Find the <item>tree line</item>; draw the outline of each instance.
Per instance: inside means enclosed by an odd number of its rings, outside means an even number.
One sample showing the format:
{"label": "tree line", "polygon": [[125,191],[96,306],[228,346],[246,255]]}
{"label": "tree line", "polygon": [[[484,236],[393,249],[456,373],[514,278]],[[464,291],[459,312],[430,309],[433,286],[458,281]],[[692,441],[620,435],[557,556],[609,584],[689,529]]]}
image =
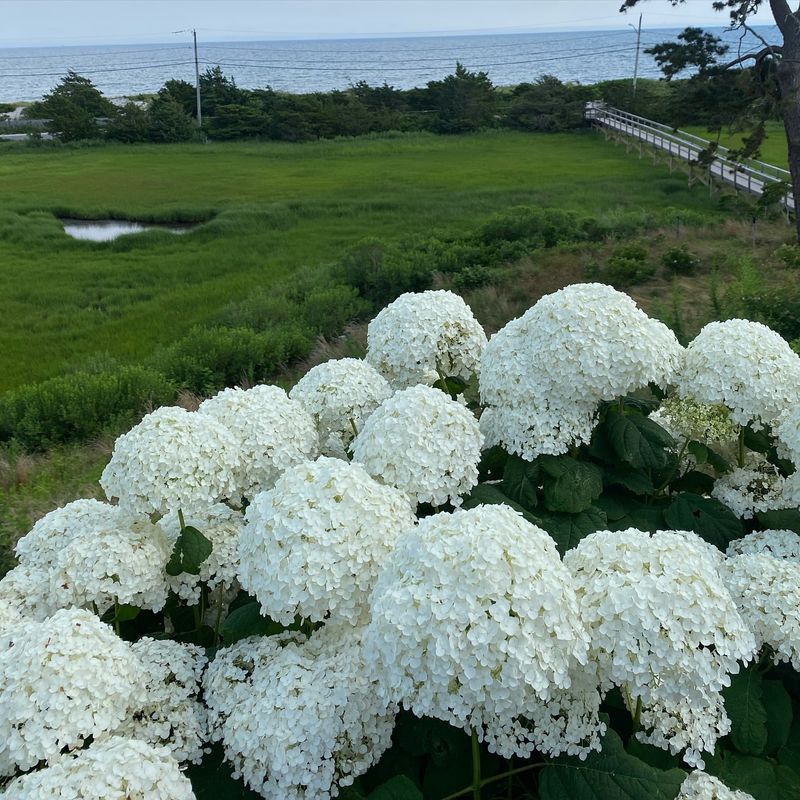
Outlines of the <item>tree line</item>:
{"label": "tree line", "polygon": [[26,117],[48,119],[47,128],[63,141],[104,139],[128,143],[144,142],[169,143],[209,137],[215,140],[258,138],[296,142],[341,136],[355,136],[388,131],[428,131],[440,134],[459,134],[494,126],[541,133],[572,130],[583,126],[585,102],[598,99],[668,124],[704,124],[714,129],[733,124],[759,90],[759,78],[752,69],[669,81],[639,80],[635,96],[629,79],[586,85],[564,82],[549,74],[513,87],[495,87],[486,72],[473,72],[457,63],[453,73],[424,87],[401,91],[385,83],[374,87],[361,80],[345,90],[296,94],[265,89],[242,89],[216,65],[200,75],[203,131],[196,129],[196,86],[183,80],[169,79],[154,96],[117,105],[102,95],[90,79],[70,71],[52,91],[26,109]]}

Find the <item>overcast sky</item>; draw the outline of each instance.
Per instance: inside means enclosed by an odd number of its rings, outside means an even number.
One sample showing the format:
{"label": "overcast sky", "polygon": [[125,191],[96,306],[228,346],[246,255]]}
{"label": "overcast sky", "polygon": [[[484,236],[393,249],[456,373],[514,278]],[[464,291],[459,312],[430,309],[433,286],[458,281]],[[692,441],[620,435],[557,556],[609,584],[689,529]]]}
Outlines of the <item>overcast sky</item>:
{"label": "overcast sky", "polygon": [[[175,41],[175,30],[196,27],[200,40],[211,41],[311,38],[439,33],[488,33],[621,28],[638,20],[639,10],[644,14],[643,28],[725,25],[728,16],[712,11],[712,0],[690,0],[675,9],[667,0],[648,0],[626,15],[617,13],[622,0],[0,0],[0,47],[141,43]],[[756,23],[772,24],[768,9],[761,10]]]}

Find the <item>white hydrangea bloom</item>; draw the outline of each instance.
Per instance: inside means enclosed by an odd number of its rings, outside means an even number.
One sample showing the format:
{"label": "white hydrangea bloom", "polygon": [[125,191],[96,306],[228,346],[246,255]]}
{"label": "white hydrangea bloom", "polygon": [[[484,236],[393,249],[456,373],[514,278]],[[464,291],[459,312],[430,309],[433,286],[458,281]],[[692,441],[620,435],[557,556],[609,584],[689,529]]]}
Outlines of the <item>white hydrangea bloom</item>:
{"label": "white hydrangea bloom", "polygon": [[701,403],[726,406],[730,410],[732,422],[741,425],[752,424],[757,430],[764,425],[772,425],[791,405],[796,405],[800,396],[800,359],[781,336],[762,324],[746,320],[733,319],[722,322],[712,322],[705,326],[687,348],[684,363],[676,382],[679,394]]}
{"label": "white hydrangea bloom", "polygon": [[18,800],[196,800],[190,781],[181,771],[177,762],[166,748],[155,747],[138,740],[115,736],[93,742],[89,748],[70,755],[48,767],[22,776],[11,782],[2,798]]}
{"label": "white hydrangea bloom", "polygon": [[379,681],[379,691],[387,702],[398,702],[419,716],[433,716],[468,731],[474,729],[494,753],[528,756],[535,747],[550,754],[567,753],[585,755],[591,748],[599,748],[599,693],[587,661],[588,636],[580,618],[571,579],[550,536],[505,505],[488,505],[450,514],[442,513],[422,519],[416,528],[402,536],[377,582],[371,601],[371,618],[364,640],[368,663]]}
{"label": "white hydrangea bloom", "polygon": [[272,647],[256,639],[239,642],[232,658],[223,649],[208,669],[205,681],[205,697],[216,728],[215,737],[222,741],[227,758],[248,786],[269,800],[328,800],[372,766],[390,746],[395,714],[379,701],[372,681],[366,675],[358,628],[326,626],[305,642],[299,636],[282,636]]}
{"label": "white hydrangea bloom", "polygon": [[316,422],[322,445],[323,454],[346,458],[346,452],[355,435],[362,427],[364,422],[381,403],[392,395],[393,391],[384,377],[366,361],[352,358],[330,360],[310,369],[289,392],[289,397],[301,403]]}
{"label": "white hydrangea bloom", "polygon": [[52,511],[37,522],[29,533],[17,542],[16,551],[21,563],[47,575],[49,607],[53,609],[71,607],[96,608],[102,614],[117,602],[157,611],[165,605],[168,591],[165,570],[172,549],[163,530],[143,515],[134,515],[124,509],[95,500],[78,500]]}
{"label": "white hydrangea bloom", "polygon": [[708,545],[687,532],[662,531],[652,535],[631,529],[617,532],[601,531],[589,535],[563,557],[576,583],[581,617],[592,635],[590,659],[596,663],[603,691],[619,686],[633,710],[639,704],[645,731],[639,738],[675,753],[685,749],[684,759],[689,765],[702,767],[701,750],[713,751],[716,739],[731,728],[720,693],[729,683],[729,674],[739,671],[738,660],[749,661],[757,645],[719,573],[721,561],[710,554]]}
{"label": "white hydrangea bloom", "polygon": [[16,769],[29,770],[42,761],[50,763],[58,759],[63,750],[82,746],[87,737],[114,731],[141,701],[143,672],[142,666],[127,644],[116,636],[112,629],[87,610],[71,609],[59,611],[43,622],[24,622],[0,632],[0,775],[12,775]]}
{"label": "white hydrangea bloom", "polygon": [[177,761],[199,763],[203,756],[203,746],[208,738],[207,711],[198,698],[202,673],[207,661],[203,649],[196,645],[181,643],[170,640],[156,640],[145,637],[133,644],[131,649],[142,663],[144,672],[144,703],[133,710],[115,733],[157,745],[167,747]]}
{"label": "white hydrangea bloom", "polygon": [[23,617],[17,604],[11,602],[0,594],[0,633],[13,625],[23,621]]}
{"label": "white hydrangea bloom", "polygon": [[498,444],[530,461],[541,453],[556,454],[566,453],[571,445],[588,442],[596,422],[598,403],[611,400],[653,383],[665,386],[670,383],[681,362],[683,350],[672,332],[664,324],[648,317],[629,296],[602,284],[574,284],[542,298],[520,318],[513,320],[490,339],[481,360],[480,390],[485,409],[481,423],[488,445]]}
{"label": "white hydrangea bloom", "polygon": [[800,403],[787,408],[779,419],[773,430],[774,434],[786,455],[796,466],[800,465]]}
{"label": "white hydrangea bloom", "polygon": [[353,459],[362,465],[373,478],[403,491],[417,503],[429,503],[439,506],[449,501],[458,505],[460,496],[470,491],[478,482],[478,465],[483,441],[478,422],[469,410],[437,389],[420,385],[398,392],[384,402],[367,420],[353,443]]}
{"label": "white hydrangea bloom", "polygon": [[319,438],[313,419],[300,403],[289,399],[285,391],[279,387],[271,385],[257,385],[250,389],[228,388],[200,404],[198,414],[224,425],[231,433],[240,456],[240,462],[236,477],[238,495],[251,499],[256,493],[270,489],[279,475],[288,467],[317,456],[319,451]]}
{"label": "white hydrangea bloom", "polygon": [[[239,562],[239,541],[244,524],[244,517],[241,512],[221,503],[185,515],[185,524],[199,530],[212,544],[212,552],[200,565],[198,574],[181,573],[177,576],[167,576],[167,583],[172,591],[190,604],[196,604],[200,598],[200,583],[204,582],[212,592],[222,583],[228,589],[233,586],[238,574]],[[180,534],[181,526],[177,512],[171,512],[160,521],[172,548]]]}
{"label": "white hydrangea bloom", "polygon": [[676,800],[755,800],[752,796],[742,791],[731,789],[718,779],[700,770],[693,770],[683,782]]}
{"label": "white hydrangea bloom", "polygon": [[323,457],[316,462],[309,462],[290,468],[278,479],[273,490],[256,495],[246,514],[247,523],[241,538],[240,580],[243,587],[260,601],[263,614],[288,626],[298,616],[314,621],[344,620],[356,625],[365,612],[370,592],[384,563],[401,533],[414,526],[415,518],[408,497],[392,487],[381,485],[371,478],[361,465]]}
{"label": "white hydrangea bloom", "polygon": [[240,456],[235,438],[225,427],[207,415],[187,411],[178,407],[162,407],[144,417],[139,424],[117,439],[111,459],[99,481],[109,499],[118,498],[120,505],[134,512],[163,514],[179,509],[187,512],[205,508],[225,498],[233,498],[237,489],[235,480],[240,470]]}
{"label": "white hydrangea bloom", "polygon": [[778,558],[766,551],[759,553],[749,553],[729,558],[724,567],[723,576],[743,618],[754,632],[758,646],[769,645],[774,652],[774,662],[790,662],[795,670],[800,670],[800,561],[794,558]]}
{"label": "white hydrangea bloom", "polygon": [[208,711],[209,728],[212,741],[221,741],[227,720],[234,708],[240,703],[251,702],[249,698],[254,673],[276,660],[283,648],[289,644],[302,645],[306,640],[306,636],[298,632],[286,632],[273,636],[254,636],[243,639],[230,646],[217,651],[214,660],[210,662],[203,677],[203,689]]}
{"label": "white hydrangea bloom", "polygon": [[747,458],[745,467],[738,467],[723,475],[717,479],[710,495],[727,506],[741,519],[752,519],[758,513],[785,507],[784,490],[785,480],[776,467],[760,455],[753,454]]}
{"label": "white hydrangea bloom", "polygon": [[42,621],[59,609],[56,601],[50,596],[50,581],[48,572],[28,564],[19,564],[7,573],[0,581],[0,601],[23,618],[32,621]]}
{"label": "white hydrangea bloom", "polygon": [[484,331],[461,296],[445,290],[433,290],[419,293],[404,293],[381,311],[368,325],[366,358],[397,390],[420,384],[432,384],[442,377],[459,377],[467,380],[478,371],[481,355],[487,341]]}
{"label": "white hydrangea bloom", "polygon": [[727,551],[728,556],[765,553],[776,558],[784,558],[800,561],[800,535],[790,530],[766,530],[752,533],[740,539],[732,541],[729,545]]}

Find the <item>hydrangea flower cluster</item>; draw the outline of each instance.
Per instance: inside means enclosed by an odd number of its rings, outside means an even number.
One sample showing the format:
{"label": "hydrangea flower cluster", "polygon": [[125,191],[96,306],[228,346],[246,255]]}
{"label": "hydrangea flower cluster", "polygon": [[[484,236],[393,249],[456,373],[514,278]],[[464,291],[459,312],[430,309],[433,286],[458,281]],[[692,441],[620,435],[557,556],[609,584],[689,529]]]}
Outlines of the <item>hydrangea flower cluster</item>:
{"label": "hydrangea flower cluster", "polygon": [[427,517],[400,539],[376,585],[371,602],[371,621],[363,638],[368,663],[379,679],[378,689],[388,702],[397,702],[417,714],[435,717],[468,731],[475,730],[491,749],[505,756],[530,754],[535,747],[552,754],[563,752],[584,754],[597,745],[601,728],[597,715],[599,701],[595,682],[584,686],[572,679],[587,664],[588,635],[580,619],[571,579],[550,536],[505,505],[493,505]]}
{"label": "hydrangea flower cluster", "polygon": [[371,476],[408,494],[415,503],[429,503],[439,507],[449,501],[454,504],[478,482],[478,465],[483,441],[478,422],[470,411],[437,389],[421,385],[400,391],[388,399],[369,417],[353,443],[353,457]]}
{"label": "hydrangea flower cluster", "polygon": [[358,464],[322,457],[316,462],[309,462],[289,469],[278,479],[273,490],[258,494],[247,510],[246,525],[241,538],[241,558],[240,577],[243,587],[259,600],[264,614],[286,625],[291,624],[296,616],[320,622],[330,618],[357,624],[363,615],[369,594],[380,570],[399,536],[414,525],[415,519],[408,497],[392,487],[379,484]]}
{"label": "hydrangea flower cluster", "polygon": [[318,428],[323,455],[346,458],[349,445],[368,417],[381,403],[392,395],[393,391],[386,379],[367,361],[351,358],[329,360],[310,369],[289,392],[289,397],[301,403],[314,420]]}
{"label": "hydrangea flower cluster", "polygon": [[27,771],[43,760],[49,764],[58,760],[63,751],[81,747],[89,736],[96,738],[116,730],[134,709],[142,704],[143,667],[128,645],[116,636],[113,630],[88,611],[70,609],[58,611],[44,622],[21,622],[0,633],[0,775],[12,775],[16,768]]}
{"label": "hydrangea flower cluster", "polygon": [[[186,524],[200,530],[212,545],[212,552],[200,565],[199,574],[182,573],[177,576],[167,576],[168,587],[180,597],[193,604],[199,600],[201,581],[212,591],[222,584],[228,589],[234,586],[237,579],[239,564],[239,542],[244,523],[243,515],[238,511],[220,503],[198,512],[190,513],[184,520]],[[173,512],[161,519],[160,523],[169,540],[171,550],[181,531],[181,524],[177,513]]]}
{"label": "hydrangea flower cluster", "polygon": [[145,516],[131,514],[124,509],[94,500],[76,500],[51,512],[38,521],[29,533],[17,542],[16,551],[21,565],[28,567],[41,576],[37,591],[42,592],[46,575],[47,589],[41,601],[52,610],[74,606],[97,609],[101,614],[118,602],[156,611],[164,607],[168,591],[165,569],[172,548],[163,530]]}
{"label": "hydrangea flower cluster", "polygon": [[297,634],[258,640],[246,639],[233,646],[234,654],[223,650],[209,667],[205,680],[205,695],[214,725],[214,737],[222,742],[227,758],[248,786],[269,800],[328,800],[370,767],[390,745],[395,713],[378,701],[372,680],[367,677],[358,628],[325,627],[304,642]]}
{"label": "hydrangea flower cluster", "polygon": [[149,514],[154,512],[163,515],[178,508],[188,512],[206,507],[226,498],[235,497],[236,479],[241,469],[238,444],[234,436],[222,425],[207,415],[187,411],[179,407],[162,407],[144,417],[139,424],[117,439],[111,459],[102,474],[100,483],[109,499],[117,498],[120,505],[134,512]]}
{"label": "hydrangea flower cluster", "polygon": [[711,495],[730,508],[735,514],[743,519],[752,519],[756,513],[785,507],[785,480],[776,467],[761,456],[749,459],[749,463],[744,467],[736,468],[718,478],[715,483]]}
{"label": "hydrangea flower cluster", "polygon": [[730,410],[732,421],[740,425],[752,424],[755,429],[772,424],[792,405],[796,404],[800,398],[800,359],[781,336],[760,323],[738,319],[712,323],[705,326],[687,348],[684,363],[676,382],[679,394],[701,403],[726,406]]}
{"label": "hydrangea flower cluster", "polygon": [[751,533],[740,539],[732,541],[727,548],[727,556],[733,556],[747,554],[758,554],[763,553],[778,558],[792,559],[800,561],[800,535],[790,530],[765,530]]}
{"label": "hydrangea flower cluster", "polygon": [[521,317],[513,320],[491,338],[481,360],[480,391],[485,408],[480,424],[488,445],[498,444],[530,461],[540,454],[562,454],[572,445],[588,442],[597,419],[598,404],[651,384],[668,385],[680,364],[683,351],[670,329],[643,313],[630,297],[607,286],[593,283],[572,285],[542,298]]}
{"label": "hydrangea flower cluster", "polygon": [[182,772],[167,748],[152,746],[136,739],[114,736],[93,743],[89,748],[70,755],[44,769],[14,779],[0,796],[9,800],[116,800],[196,800],[190,781]]}
{"label": "hydrangea flower cluster", "polygon": [[755,800],[752,796],[742,791],[731,789],[718,779],[700,770],[693,770],[683,782],[676,800]]}
{"label": "hydrangea flower cluster", "polygon": [[4,605],[8,609],[7,614],[33,621],[42,621],[59,609],[50,596],[50,586],[49,573],[42,569],[36,568],[29,564],[20,563],[0,579],[0,605]]}
{"label": "hydrangea flower cluster", "polygon": [[729,558],[724,566],[724,580],[737,604],[739,612],[755,635],[758,646],[768,645],[772,648],[775,662],[790,662],[795,670],[800,670],[800,559],[773,556],[768,548],[761,552],[741,554]]}
{"label": "hydrangea flower cluster", "polygon": [[250,500],[256,493],[271,488],[280,474],[288,467],[318,455],[319,439],[313,419],[299,403],[289,399],[285,391],[279,387],[270,385],[259,385],[250,389],[228,388],[200,404],[197,414],[223,426],[230,432],[240,459],[235,474],[236,491],[226,496],[232,499],[241,495]]}
{"label": "hydrangea flower cluster", "polygon": [[198,698],[201,676],[207,661],[204,651],[200,646],[168,640],[156,640],[146,637],[133,644],[131,650],[144,667],[144,702],[131,713],[116,732],[155,745],[167,747],[177,761],[199,763],[203,755],[203,747],[208,738],[207,712]]}
{"label": "hydrangea flower cluster", "polygon": [[713,752],[716,739],[728,732],[730,725],[720,693],[729,682],[729,674],[739,672],[738,660],[749,661],[755,651],[755,641],[719,574],[720,560],[710,555],[705,541],[694,547],[691,533],[664,531],[652,534],[631,529],[617,532],[601,531],[589,535],[565,555],[564,562],[574,576],[581,617],[591,634],[590,660],[597,665],[602,690],[617,686],[628,699],[631,712],[639,704],[644,731],[638,737],[676,753],[686,748],[684,759],[689,765],[702,767],[701,750]]}
{"label": "hydrangea flower cluster", "polygon": [[441,378],[458,377],[467,380],[478,371],[481,355],[486,343],[485,333],[468,306],[459,295],[444,290],[403,294],[381,311],[370,323],[368,329],[366,359],[398,390],[421,384],[431,385]]}

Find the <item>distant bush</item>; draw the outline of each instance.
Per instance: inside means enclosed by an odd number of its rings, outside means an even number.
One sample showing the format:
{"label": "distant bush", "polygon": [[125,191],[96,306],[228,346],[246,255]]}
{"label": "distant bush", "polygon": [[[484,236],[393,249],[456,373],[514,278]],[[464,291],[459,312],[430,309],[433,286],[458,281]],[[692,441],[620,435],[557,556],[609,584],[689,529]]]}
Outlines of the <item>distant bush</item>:
{"label": "distant bush", "polygon": [[79,372],[20,387],[0,395],[0,441],[15,440],[28,449],[41,449],[55,444],[93,438],[110,427],[119,427],[130,423],[150,405],[157,406],[172,401],[175,396],[175,385],[162,374],[154,370],[138,366],[128,366],[109,372],[105,371],[96,373]]}
{"label": "distant bush", "polygon": [[508,211],[493,215],[479,230],[478,239],[486,244],[498,241],[527,241],[533,246],[552,247],[559,243],[581,240],[584,236],[578,216],[572,212],[555,209],[543,209],[524,206],[513,208]]}
{"label": "distant bush", "polygon": [[543,75],[531,83],[518,84],[512,91],[512,98],[503,121],[510,127],[522,130],[546,132],[564,131],[582,127],[586,124],[584,117],[585,102],[592,97],[591,87],[567,84],[552,75]]}
{"label": "distant bush", "polygon": [[177,387],[201,395],[213,394],[223,387],[246,383],[251,385],[272,378],[281,366],[308,355],[315,341],[313,333],[298,323],[278,328],[256,331],[247,327],[231,328],[218,327],[214,328],[195,327],[179,341],[155,354],[148,365],[167,376]]}
{"label": "distant bush", "polygon": [[618,288],[641,282],[655,274],[655,265],[649,261],[647,250],[639,244],[631,243],[616,248],[601,273],[602,277],[611,284]]}
{"label": "distant bush", "polygon": [[783,263],[786,268],[792,269],[796,269],[800,268],[800,245],[783,244],[776,250],[774,255]]}
{"label": "distant bush", "polygon": [[491,283],[494,277],[492,271],[486,267],[478,265],[479,266],[466,267],[452,274],[452,281],[454,288],[460,291],[467,291],[478,288]]}
{"label": "distant bush", "polygon": [[683,275],[689,275],[695,272],[700,266],[700,260],[696,255],[692,253],[684,246],[679,246],[670,248],[664,252],[661,259],[662,263],[666,269],[673,273]]}

